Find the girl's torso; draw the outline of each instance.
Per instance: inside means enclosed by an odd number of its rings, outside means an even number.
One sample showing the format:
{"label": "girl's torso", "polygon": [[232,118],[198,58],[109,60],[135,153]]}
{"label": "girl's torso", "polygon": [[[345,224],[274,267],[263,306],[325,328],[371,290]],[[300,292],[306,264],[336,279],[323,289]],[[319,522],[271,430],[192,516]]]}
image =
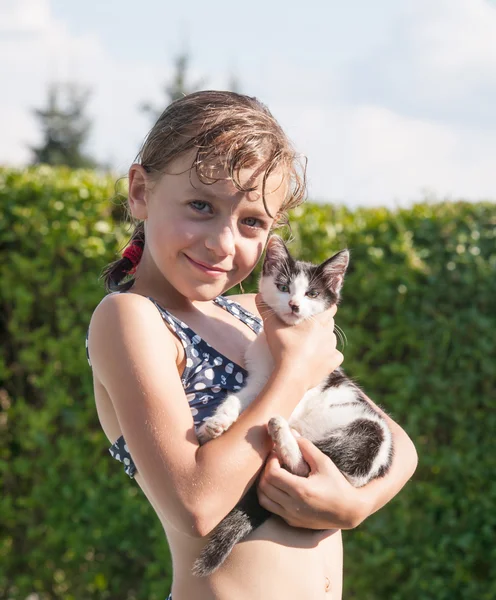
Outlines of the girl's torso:
{"label": "girl's torso", "polygon": [[[272,517],[235,548],[222,568],[208,578],[196,578],[191,575],[191,567],[205,541],[189,537],[177,531],[151,499],[144,482],[135,468],[122,436],[111,400],[102,384],[94,377],[95,400],[101,425],[112,444],[109,452],[122,463],[126,473],[135,478],[160,518],[169,542],[173,563],[173,600],[228,600],[271,599],[298,600],[305,598],[340,599],[342,582],[342,544],[340,531],[315,532],[311,530],[292,528],[277,516]],[[160,312],[165,323],[174,335],[178,350],[177,365],[196,426],[212,413],[228,392],[240,389],[247,374],[244,368],[243,357],[247,347],[261,329],[261,320],[247,310],[245,306],[255,307],[252,298],[236,296],[243,304],[223,297],[217,298],[209,308],[208,318],[181,314],[177,310],[173,315],[150,298]]]}

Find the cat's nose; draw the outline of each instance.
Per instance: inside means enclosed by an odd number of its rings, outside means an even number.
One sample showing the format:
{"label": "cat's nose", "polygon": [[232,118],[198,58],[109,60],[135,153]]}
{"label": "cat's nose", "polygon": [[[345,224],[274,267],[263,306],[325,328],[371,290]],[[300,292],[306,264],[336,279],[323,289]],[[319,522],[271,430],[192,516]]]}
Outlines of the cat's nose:
{"label": "cat's nose", "polygon": [[298,303],[293,301],[289,301],[289,305],[293,313],[298,313],[299,311],[299,305]]}

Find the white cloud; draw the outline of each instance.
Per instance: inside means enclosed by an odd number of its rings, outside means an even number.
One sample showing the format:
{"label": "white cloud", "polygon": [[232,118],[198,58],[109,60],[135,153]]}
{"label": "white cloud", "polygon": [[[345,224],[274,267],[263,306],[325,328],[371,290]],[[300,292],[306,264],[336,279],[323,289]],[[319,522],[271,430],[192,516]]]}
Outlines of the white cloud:
{"label": "white cloud", "polygon": [[445,76],[450,73],[456,76],[475,72],[477,75],[484,74],[494,79],[496,64],[496,7],[487,0],[438,0],[434,2],[419,0],[413,6],[412,14],[417,18],[418,27],[413,30],[417,49],[422,51],[423,61],[426,66],[430,65],[433,70],[439,70]]}
{"label": "white cloud", "polygon": [[50,17],[50,12],[47,0],[3,0],[0,4],[0,32],[13,33],[31,33],[39,31],[45,27],[49,21]]}
{"label": "white cloud", "polygon": [[442,197],[446,196],[470,199],[494,199],[496,195],[494,168],[496,161],[496,135],[492,131],[482,132],[475,129],[405,116],[384,108],[372,105],[334,107],[329,109],[315,107],[302,111],[295,120],[293,111],[279,110],[280,119],[299,149],[305,147],[309,160],[308,167],[310,198],[354,205],[402,205],[422,199],[426,192]]}
{"label": "white cloud", "polygon": [[494,106],[496,95],[496,7],[485,0],[418,0],[401,5],[404,9],[391,20],[389,33],[380,44],[378,40],[372,49],[348,64],[343,84],[343,98],[348,104],[371,103],[385,106],[401,114],[456,124],[463,122],[486,128],[490,126],[496,128],[496,113]]}
{"label": "white cloud", "polygon": [[[361,180],[354,180],[347,190],[348,199],[361,204],[372,201],[376,203],[391,203],[420,198],[426,189],[446,195],[484,196],[493,186],[487,164],[477,171],[466,168],[471,155],[464,146],[464,141],[473,137],[472,131],[465,131],[439,123],[401,116],[386,109],[373,106],[366,106],[355,110],[350,115],[348,132],[349,140],[349,172],[360,172]],[[489,151],[490,147],[486,144],[484,150]]]}

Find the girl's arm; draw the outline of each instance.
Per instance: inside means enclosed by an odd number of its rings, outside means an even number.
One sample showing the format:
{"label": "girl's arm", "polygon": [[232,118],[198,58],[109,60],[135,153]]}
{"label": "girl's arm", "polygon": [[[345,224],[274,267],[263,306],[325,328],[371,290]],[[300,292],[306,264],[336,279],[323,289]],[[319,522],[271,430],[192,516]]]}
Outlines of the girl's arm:
{"label": "girl's arm", "polygon": [[403,429],[397,424],[367,397],[370,403],[387,421],[393,437],[394,453],[392,464],[387,474],[382,478],[375,479],[361,488],[354,488],[341,473],[330,459],[309,441],[303,438],[297,439],[304,458],[312,469],[307,479],[293,475],[281,467],[275,453],[270,455],[258,485],[259,501],[266,509],[277,514],[286,520],[291,526],[315,529],[350,529],[355,527],[372,514],[381,508],[395,496],[412,476],[417,466],[417,453],[413,443]]}
{"label": "girl's arm", "polygon": [[[252,483],[270,451],[271,443],[265,424],[275,413],[288,417],[307,389],[322,377],[326,369],[337,368],[343,356],[335,350],[319,358],[320,364],[312,363],[313,373],[295,374],[295,370],[284,366],[289,361],[282,361],[258,397],[225,434],[200,447],[196,437],[193,420],[177,368],[178,352],[173,335],[165,325],[159,312],[149,300],[136,294],[114,294],[106,297],[95,310],[90,324],[89,351],[95,375],[109,394],[123,435],[137,469],[136,481],[144,483],[153,503],[176,528],[192,536],[205,536],[237,503]],[[311,356],[314,346],[323,345],[333,328],[332,315],[327,315],[303,331],[302,339],[309,338],[309,343],[295,343],[299,340],[295,327],[280,332],[276,340],[286,342],[287,352],[300,352],[300,357]]]}

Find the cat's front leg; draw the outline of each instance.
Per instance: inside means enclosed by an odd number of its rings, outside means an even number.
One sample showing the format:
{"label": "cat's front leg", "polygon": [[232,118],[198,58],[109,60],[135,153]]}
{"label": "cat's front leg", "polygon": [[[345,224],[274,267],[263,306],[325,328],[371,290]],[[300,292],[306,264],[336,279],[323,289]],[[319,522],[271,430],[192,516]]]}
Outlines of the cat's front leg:
{"label": "cat's front leg", "polygon": [[294,436],[287,421],[282,417],[278,416],[270,419],[268,425],[268,431],[274,443],[274,448],[281,464],[289,470],[293,474],[301,476],[307,476],[310,471],[308,464],[304,460],[295,437]]}
{"label": "cat's front leg", "polygon": [[235,393],[228,395],[218,407],[213,415],[205,420],[196,433],[201,444],[219,436],[231,426],[245,409],[258,395],[268,380],[273,369],[273,360],[262,332],[253,343],[249,345],[245,357],[246,368],[249,374],[244,387]]}
{"label": "cat's front leg", "polygon": [[260,385],[255,378],[249,378],[245,387],[237,392],[227,396],[217,408],[213,415],[205,419],[197,432],[197,436],[201,445],[204,443],[219,436],[230,428],[232,424],[236,421],[241,413],[257,396],[260,390]]}
{"label": "cat's front leg", "polygon": [[200,445],[219,436],[227,430],[236,421],[240,414],[242,409],[242,401],[239,395],[231,394],[225,398],[223,402],[217,408],[213,415],[205,419],[197,431],[197,435]]}

